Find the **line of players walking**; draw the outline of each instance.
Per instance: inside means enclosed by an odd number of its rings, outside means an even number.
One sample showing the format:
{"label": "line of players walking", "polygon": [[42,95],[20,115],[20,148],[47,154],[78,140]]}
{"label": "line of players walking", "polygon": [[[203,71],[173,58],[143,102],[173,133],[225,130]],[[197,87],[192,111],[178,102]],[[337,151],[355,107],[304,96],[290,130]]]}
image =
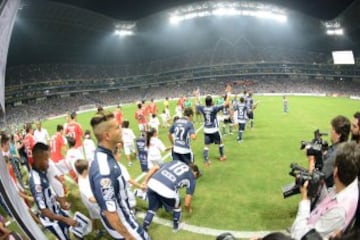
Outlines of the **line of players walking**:
{"label": "line of players walking", "polygon": [[[108,113],[100,108],[90,123],[98,143],[97,149],[90,136],[90,131],[86,131],[84,136],[80,124],[76,122],[76,112],[68,115],[66,126],[58,125],[56,134],[51,138],[44,136],[45,141],[37,141],[31,138],[32,132],[31,125],[27,130],[23,145],[29,163],[30,177],[30,189],[35,202],[40,211],[39,219],[42,224],[60,239],[69,239],[69,226],[79,226],[79,219],[73,220],[68,211],[72,205],[65,200],[66,192],[71,191],[65,187],[65,175],[69,175],[78,184],[82,199],[92,220],[100,219],[108,233],[115,239],[149,239],[147,232],[157,209],[162,207],[173,213],[173,231],[178,231],[180,227],[181,211],[181,202],[178,189],[185,187],[187,192],[184,201],[185,210],[192,213],[191,200],[195,190],[196,180],[200,175],[199,168],[194,163],[194,158],[191,148],[191,142],[197,138],[193,122],[194,113],[203,115],[204,139],[203,159],[206,168],[211,164],[209,157],[209,144],[219,144],[220,161],[226,160],[222,138],[219,128],[218,113],[223,110],[223,134],[226,134],[226,127],[229,126],[229,134],[233,129],[233,124],[239,124],[237,141],[242,142],[246,124],[250,120],[250,127],[253,128],[253,111],[256,106],[252,98],[252,93],[246,94],[237,99],[236,95],[230,103],[231,88],[227,87],[223,101],[215,105],[211,96],[205,96],[205,105],[200,105],[200,90],[194,92],[195,110],[184,97],[179,98],[176,108],[176,116],[170,127],[170,115],[168,98],[164,103],[164,110],[161,115],[162,125],[157,118],[157,107],[152,99],[145,109],[145,103],[139,103],[135,115],[141,135],[138,139],[130,128],[130,122],[123,119],[121,107],[117,107],[114,113]],[[131,178],[124,165],[119,162],[121,153],[120,148],[124,152],[130,168],[133,164],[131,154],[137,152],[141,167],[142,171],[146,173],[144,181],[139,183]],[[147,199],[149,204],[143,225],[138,224],[133,211],[135,195]],[[169,127],[168,136],[171,146],[166,148],[158,136],[159,126]],[[164,163],[162,152],[171,150],[172,162]],[[64,133],[66,133],[69,147],[65,158],[63,154],[66,149],[65,145]],[[77,236],[82,237],[85,232],[84,228]],[[138,188],[135,192],[131,191],[131,186]],[[137,150],[136,152],[133,144],[135,140]],[[40,126],[39,131],[47,131]]]}

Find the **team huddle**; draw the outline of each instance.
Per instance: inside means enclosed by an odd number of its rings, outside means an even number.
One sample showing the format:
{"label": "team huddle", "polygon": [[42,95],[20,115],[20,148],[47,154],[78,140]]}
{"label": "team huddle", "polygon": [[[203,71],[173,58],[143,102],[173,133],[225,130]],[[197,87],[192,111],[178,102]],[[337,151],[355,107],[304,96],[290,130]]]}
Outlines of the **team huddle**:
{"label": "team huddle", "polygon": [[[162,207],[173,214],[173,232],[179,231],[180,227],[182,201],[179,194],[180,188],[187,188],[183,206],[188,212],[192,212],[191,203],[196,185],[196,179],[201,175],[199,168],[195,163],[191,143],[198,137],[193,122],[194,115],[202,115],[204,136],[203,162],[206,168],[212,164],[209,158],[209,144],[219,144],[219,161],[226,161],[222,134],[226,134],[227,126],[231,135],[235,124],[238,126],[237,142],[242,142],[247,122],[250,122],[250,128],[254,126],[254,110],[256,106],[251,93],[231,99],[231,88],[227,88],[225,95],[215,103],[212,96],[205,96],[205,105],[200,105],[200,90],[194,91],[194,102],[181,96],[176,104],[175,115],[171,120],[168,98],[164,102],[164,109],[160,115],[161,122],[157,119],[158,110],[153,98],[147,106],[144,101],[138,104],[134,117],[138,124],[140,136],[136,136],[130,126],[130,121],[123,119],[122,109],[119,105],[113,113],[100,108],[90,122],[94,134],[98,143],[97,148],[91,137],[91,132],[87,129],[84,134],[82,128],[77,121],[75,112],[66,116],[66,124],[57,126],[57,133],[50,138],[46,130],[38,126],[41,138],[35,138],[31,124],[26,127],[26,134],[22,142],[30,177],[29,185],[33,198],[40,212],[38,221],[59,239],[70,239],[69,228],[79,226],[79,220],[70,217],[71,204],[67,201],[66,196],[71,190],[66,188],[65,179],[69,179],[78,185],[82,201],[87,208],[95,229],[102,233],[94,221],[99,218],[106,231],[115,239],[150,239],[148,232],[150,225],[157,210]],[[133,167],[133,157],[138,157],[144,177],[142,183],[132,179],[125,165],[120,162],[122,152],[126,156],[128,167]],[[148,202],[148,208],[142,225],[135,216],[136,196]],[[157,135],[162,128],[166,129],[171,146],[166,147]],[[168,150],[172,160],[165,163],[166,156],[162,154]],[[221,134],[219,122],[223,118],[223,130]],[[77,233],[73,231],[78,237],[83,237],[84,232]],[[13,181],[19,181],[20,176],[14,176]],[[18,188],[19,193],[24,191]]]}

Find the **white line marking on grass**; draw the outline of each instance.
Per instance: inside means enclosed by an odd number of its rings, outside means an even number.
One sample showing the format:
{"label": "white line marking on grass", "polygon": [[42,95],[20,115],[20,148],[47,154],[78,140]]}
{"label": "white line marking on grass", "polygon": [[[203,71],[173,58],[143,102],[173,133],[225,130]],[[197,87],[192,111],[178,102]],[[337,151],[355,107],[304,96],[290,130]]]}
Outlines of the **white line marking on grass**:
{"label": "white line marking on grass", "polygon": [[[229,232],[235,236],[237,238],[243,238],[262,237],[272,232],[276,232],[276,230],[274,231],[241,231],[225,230],[209,228],[205,227],[201,227],[189,224],[182,222],[181,225],[181,229],[186,231],[204,235],[217,236],[225,232]],[[173,226],[173,222],[168,220],[162,219],[158,217],[155,216],[152,221],[158,224],[172,228]],[[145,213],[137,213],[137,216],[143,219],[144,219],[145,215]]]}

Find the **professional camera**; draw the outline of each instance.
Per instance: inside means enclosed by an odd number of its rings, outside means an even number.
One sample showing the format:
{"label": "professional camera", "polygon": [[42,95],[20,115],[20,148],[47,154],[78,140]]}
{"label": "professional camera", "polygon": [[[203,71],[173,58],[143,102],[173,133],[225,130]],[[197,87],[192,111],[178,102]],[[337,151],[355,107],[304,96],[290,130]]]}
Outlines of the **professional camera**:
{"label": "professional camera", "polygon": [[319,129],[318,129],[314,131],[314,139],[311,141],[301,141],[300,148],[300,150],[305,149],[306,149],[306,155],[309,156],[314,156],[315,158],[315,168],[321,170],[323,165],[323,161],[322,156],[325,151],[328,150],[328,145],[327,141],[323,140],[321,136],[326,136],[329,134],[325,133],[321,133]]}
{"label": "professional camera", "polygon": [[296,194],[300,193],[300,188],[306,181],[310,181],[309,182],[307,189],[307,194],[309,198],[313,198],[317,196],[319,192],[321,184],[322,181],[325,177],[324,173],[323,173],[317,169],[314,169],[311,174],[307,169],[306,169],[302,167],[295,163],[292,163],[290,166],[291,170],[289,174],[290,175],[294,177],[295,177],[295,183],[293,183],[283,186],[282,190],[283,192],[283,197],[286,198]]}

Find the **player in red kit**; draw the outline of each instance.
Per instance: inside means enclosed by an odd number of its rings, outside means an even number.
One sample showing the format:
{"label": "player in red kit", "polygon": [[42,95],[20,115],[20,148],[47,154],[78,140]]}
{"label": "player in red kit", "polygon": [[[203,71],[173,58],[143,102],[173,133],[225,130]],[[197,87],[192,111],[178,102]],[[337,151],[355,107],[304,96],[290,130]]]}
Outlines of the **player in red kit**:
{"label": "player in red kit", "polygon": [[118,105],[114,112],[114,116],[118,124],[121,126],[123,121],[123,115],[122,110],[120,105]]}
{"label": "player in red kit", "polygon": [[135,113],[135,119],[137,120],[140,132],[146,132],[147,130],[147,121],[145,116],[144,110],[141,103],[139,103],[137,104],[138,108]]}
{"label": "player in red kit", "polygon": [[157,115],[158,110],[156,105],[153,98],[152,100],[151,98],[151,101],[148,106],[147,109],[148,107],[148,114],[150,115],[150,119],[152,115],[155,114]]}
{"label": "player in red kit", "polygon": [[26,134],[23,141],[24,146],[28,161],[28,162],[30,169],[33,163],[32,149],[34,146],[36,142],[34,137],[33,135],[33,131],[32,124],[26,124],[26,129],[25,127]]}
{"label": "player in red kit", "polygon": [[76,142],[75,144],[75,148],[79,148],[82,147],[82,142],[83,132],[81,127],[79,123],[76,122],[76,116],[77,116],[76,112],[72,112],[70,116],[70,121],[67,125],[67,127],[65,130],[65,135],[70,137],[74,138]]}

